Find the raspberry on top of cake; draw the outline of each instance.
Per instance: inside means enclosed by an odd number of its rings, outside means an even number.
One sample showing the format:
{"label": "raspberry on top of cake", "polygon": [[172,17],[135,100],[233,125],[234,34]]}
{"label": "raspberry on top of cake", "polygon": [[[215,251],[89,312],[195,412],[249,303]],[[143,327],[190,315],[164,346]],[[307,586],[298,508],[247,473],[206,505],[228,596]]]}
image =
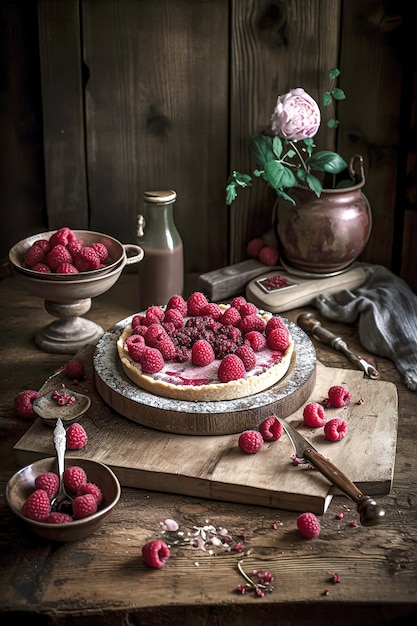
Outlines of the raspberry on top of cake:
{"label": "raspberry on top of cake", "polygon": [[209,301],[203,293],[195,292],[186,300],[180,295],[173,295],[165,307],[151,306],[145,311],[133,316],[131,322],[123,331],[117,343],[118,353],[124,370],[129,379],[140,387],[157,395],[175,399],[202,401],[228,400],[244,397],[263,391],[283,378],[288,371],[294,349],[293,341],[288,327],[283,319],[268,312],[262,311],[242,296],[234,298],[230,304],[219,304]]}

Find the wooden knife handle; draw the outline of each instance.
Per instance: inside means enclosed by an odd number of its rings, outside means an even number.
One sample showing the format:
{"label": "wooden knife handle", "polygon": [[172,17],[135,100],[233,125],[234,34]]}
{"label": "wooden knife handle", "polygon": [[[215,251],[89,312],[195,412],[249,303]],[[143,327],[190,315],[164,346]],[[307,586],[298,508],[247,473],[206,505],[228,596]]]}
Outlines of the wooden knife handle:
{"label": "wooden knife handle", "polygon": [[309,461],[333,484],[349,497],[356,503],[360,518],[361,524],[365,526],[372,526],[381,522],[385,515],[384,509],[377,504],[370,496],[364,495],[350,479],[329,460],[315,450],[309,448],[304,451],[304,458]]}

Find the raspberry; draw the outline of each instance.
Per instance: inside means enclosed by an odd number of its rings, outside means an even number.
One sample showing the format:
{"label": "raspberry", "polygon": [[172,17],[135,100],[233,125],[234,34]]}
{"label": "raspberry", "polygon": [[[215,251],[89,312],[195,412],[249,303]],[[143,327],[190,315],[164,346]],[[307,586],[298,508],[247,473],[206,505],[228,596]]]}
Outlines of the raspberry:
{"label": "raspberry", "polygon": [[103,264],[108,260],[109,252],[106,246],[102,243],[94,243],[90,246],[96,253]]}
{"label": "raspberry", "polygon": [[304,423],[308,426],[312,428],[318,428],[324,426],[326,422],[326,415],[323,407],[320,403],[312,402],[307,404],[304,408],[303,413],[303,417]]}
{"label": "raspberry", "polygon": [[262,248],[263,248],[267,245],[266,244],[261,238],[257,237],[249,241],[247,245],[246,251],[249,257],[256,259],[257,259],[260,252]]}
{"label": "raspberry", "polygon": [[90,246],[85,246],[81,248],[79,253],[74,260],[74,264],[80,272],[84,272],[99,269],[100,265],[100,258],[93,248]]}
{"label": "raspberry", "polygon": [[176,354],[176,347],[170,337],[166,335],[166,338],[164,338],[158,343],[157,349],[160,351],[164,361],[171,361],[175,358]]}
{"label": "raspberry", "polygon": [[236,307],[231,306],[224,311],[221,317],[218,321],[221,325],[226,326],[231,326],[239,328],[241,320],[241,315],[239,311]]}
{"label": "raspberry", "polygon": [[37,489],[42,489],[47,493],[50,500],[57,494],[59,487],[59,478],[57,474],[53,472],[49,472],[38,475],[35,479],[35,485]]}
{"label": "raspberry", "polygon": [[245,297],[242,296],[238,296],[232,299],[231,306],[235,308],[239,311],[242,306],[247,303],[247,301]]}
{"label": "raspberry", "polygon": [[168,336],[163,326],[159,323],[152,323],[148,328],[144,336],[144,339],[147,346],[152,347],[158,347],[158,345],[162,340],[167,338]]}
{"label": "raspberry", "polygon": [[264,319],[255,314],[251,314],[246,316],[241,319],[240,325],[240,329],[243,334],[246,334],[252,331],[257,331],[263,333],[265,329],[266,324]]}
{"label": "raspberry", "polygon": [[144,325],[143,322],[145,318],[145,316],[140,314],[137,314],[133,316],[131,324],[132,324],[132,329],[134,329],[138,326],[142,326]]}
{"label": "raspberry", "polygon": [[103,495],[101,490],[95,483],[88,482],[81,485],[78,490],[76,494],[77,496],[89,494],[93,495],[96,499],[98,504],[102,503]]}
{"label": "raspberry", "polygon": [[241,433],[238,439],[238,444],[240,449],[247,454],[254,454],[258,452],[261,448],[264,441],[262,435],[259,431],[252,430],[248,430]]}
{"label": "raspberry", "polygon": [[73,263],[73,259],[71,255],[65,246],[58,244],[52,248],[50,252],[46,255],[46,261],[51,270],[55,272],[59,265],[63,263]]}
{"label": "raspberry", "polygon": [[56,273],[61,274],[75,274],[79,273],[78,269],[71,263],[65,262],[59,265],[56,269]]}
{"label": "raspberry", "polygon": [[77,256],[78,256],[83,246],[83,241],[81,240],[76,240],[68,243],[67,248],[70,253],[73,257],[73,259]]}
{"label": "raspberry", "polygon": [[281,328],[276,328],[270,331],[267,337],[266,341],[267,345],[271,350],[275,350],[283,352],[288,348],[290,342],[289,339],[289,333],[288,328],[285,327]]}
{"label": "raspberry", "polygon": [[65,368],[66,375],[70,378],[74,380],[79,380],[84,378],[85,374],[85,367],[83,362],[79,359],[74,358],[67,362]]}
{"label": "raspberry", "polygon": [[51,511],[49,498],[47,492],[42,489],[36,489],[25,501],[22,507],[22,511],[23,515],[33,520],[44,522],[48,517]]}
{"label": "raspberry", "polygon": [[95,513],[98,508],[98,504],[97,500],[94,495],[88,493],[80,496],[76,496],[72,504],[73,516],[74,520],[81,519],[85,518]]}
{"label": "raspberry", "polygon": [[274,441],[278,440],[282,436],[283,430],[282,424],[278,420],[275,415],[271,415],[261,422],[259,426],[259,430],[262,436],[265,441]]}
{"label": "raspberry", "polygon": [[87,476],[85,471],[81,467],[77,466],[72,466],[65,469],[63,475],[63,479],[65,488],[70,492],[77,493],[77,492],[81,485],[87,482]]}
{"label": "raspberry", "polygon": [[258,312],[258,308],[254,304],[250,302],[246,302],[246,303],[242,305],[239,309],[240,314],[242,318],[243,318],[249,315],[257,314]]}
{"label": "raspberry", "polygon": [[52,248],[57,245],[61,245],[66,246],[70,243],[76,240],[76,236],[69,227],[62,227],[52,234],[49,240],[50,247]]}
{"label": "raspberry", "polygon": [[347,422],[343,419],[339,418],[333,418],[326,423],[324,427],[324,433],[326,438],[330,441],[339,441],[344,438],[347,434],[348,430]]}
{"label": "raspberry", "polygon": [[51,270],[48,265],[47,265],[43,263],[38,263],[31,268],[34,272],[35,271],[42,273],[51,273]]}
{"label": "raspberry", "polygon": [[163,323],[172,323],[176,329],[184,327],[184,318],[181,312],[177,309],[170,309],[165,312]]}
{"label": "raspberry", "polygon": [[344,387],[340,385],[336,385],[329,388],[328,393],[328,399],[330,406],[335,407],[341,407],[347,405],[350,401],[351,395],[349,391]]}
{"label": "raspberry", "polygon": [[26,252],[23,260],[25,265],[30,268],[33,268],[36,264],[45,262],[46,256],[45,252],[42,247],[35,242]]}
{"label": "raspberry", "polygon": [[45,521],[46,523],[55,524],[59,524],[71,522],[73,521],[73,519],[70,514],[58,512],[57,511],[55,512],[51,512],[47,519]]}
{"label": "raspberry", "polygon": [[36,416],[32,406],[32,401],[40,397],[40,393],[35,390],[26,390],[17,394],[14,400],[14,407],[17,414],[20,418],[29,420],[35,418]]}
{"label": "raspberry", "polygon": [[244,365],[246,371],[249,371],[255,367],[256,363],[256,358],[255,353],[248,342],[237,349],[235,353],[242,361]]}
{"label": "raspberry", "polygon": [[154,305],[147,308],[146,315],[149,316],[154,316],[161,322],[164,318],[164,313],[163,309],[159,306]]}
{"label": "raspberry", "polygon": [[177,294],[177,295],[172,296],[168,302],[166,308],[167,311],[173,309],[178,310],[184,317],[187,313],[187,304],[182,296]]}
{"label": "raspberry", "polygon": [[201,315],[200,311],[208,302],[206,297],[203,293],[199,292],[195,292],[191,294],[187,301],[187,312],[189,316],[197,316]]}
{"label": "raspberry", "polygon": [[307,512],[298,516],[297,521],[297,526],[299,531],[302,536],[308,539],[318,538],[321,529],[320,524],[316,516],[313,513]]}
{"label": "raspberry", "polygon": [[214,319],[216,320],[220,320],[223,314],[223,311],[219,305],[215,303],[210,302],[201,309],[201,315],[206,316],[210,316]]}
{"label": "raspberry", "polygon": [[266,338],[261,332],[257,331],[249,331],[245,336],[245,341],[249,342],[254,352],[257,352],[264,348],[266,344]]}
{"label": "raspberry", "polygon": [[145,347],[140,357],[140,363],[143,373],[155,373],[159,371],[163,368],[164,364],[164,360],[161,353],[158,349],[150,347],[145,346]]}
{"label": "raspberry", "polygon": [[126,340],[126,346],[128,350],[129,355],[134,361],[138,362],[140,361],[140,357],[142,353],[145,346],[145,340],[143,336],[138,334],[131,334]]}
{"label": "raspberry", "polygon": [[208,341],[202,339],[197,341],[193,344],[191,355],[192,363],[197,366],[205,366],[210,364],[215,360],[215,356],[214,351],[212,347]]}
{"label": "raspberry", "polygon": [[264,246],[260,251],[258,255],[258,260],[265,265],[272,266],[276,265],[279,259],[279,253],[277,249],[269,246]]}
{"label": "raspberry", "polygon": [[72,423],[69,427],[66,432],[66,445],[68,450],[74,450],[83,448],[87,444],[88,440],[87,434],[85,430],[81,425],[77,423]]}
{"label": "raspberry", "polygon": [[221,382],[225,383],[233,380],[237,380],[241,378],[245,378],[246,372],[244,365],[242,361],[239,357],[234,354],[229,354],[224,357],[220,363],[218,371],[218,378]]}
{"label": "raspberry", "polygon": [[160,540],[152,540],[144,545],[142,548],[142,554],[145,561],[148,566],[155,568],[162,568],[170,556],[170,552],[168,546],[164,541]]}
{"label": "raspberry", "polygon": [[35,245],[41,247],[45,254],[50,251],[51,248],[50,243],[48,240],[44,239],[38,239],[40,240],[36,240],[33,245]]}
{"label": "raspberry", "polygon": [[277,316],[272,316],[268,321],[265,328],[265,334],[267,335],[273,330],[277,328],[281,329],[287,327],[281,317]]}
{"label": "raspberry", "polygon": [[219,321],[222,324],[226,326],[229,325],[239,327],[241,320],[241,316],[238,310],[234,307],[230,306],[223,314]]}

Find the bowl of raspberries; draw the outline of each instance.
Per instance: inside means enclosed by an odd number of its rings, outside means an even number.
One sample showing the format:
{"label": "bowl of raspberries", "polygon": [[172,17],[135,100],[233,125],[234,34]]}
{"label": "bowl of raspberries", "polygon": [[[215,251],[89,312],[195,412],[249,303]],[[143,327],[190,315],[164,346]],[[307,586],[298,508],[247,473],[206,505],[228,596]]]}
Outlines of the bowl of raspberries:
{"label": "bowl of raspberries", "polygon": [[87,459],[65,456],[64,484],[67,492],[73,499],[72,504],[61,511],[54,511],[51,502],[57,493],[59,486],[56,457],[44,458],[22,468],[11,477],[6,488],[6,499],[11,510],[21,521],[25,527],[46,540],[57,542],[67,542],[80,540],[94,533],[106,520],[120,499],[121,491],[120,483],[111,469],[102,463]]}
{"label": "bowl of raspberries", "polygon": [[15,244],[9,252],[9,262],[13,271],[38,280],[70,281],[77,280],[90,280],[95,277],[110,273],[123,264],[140,261],[143,256],[143,250],[134,244],[122,244],[112,237],[98,232],[82,230],[72,230],[68,227],[63,227],[58,230],[40,233],[26,238]]}

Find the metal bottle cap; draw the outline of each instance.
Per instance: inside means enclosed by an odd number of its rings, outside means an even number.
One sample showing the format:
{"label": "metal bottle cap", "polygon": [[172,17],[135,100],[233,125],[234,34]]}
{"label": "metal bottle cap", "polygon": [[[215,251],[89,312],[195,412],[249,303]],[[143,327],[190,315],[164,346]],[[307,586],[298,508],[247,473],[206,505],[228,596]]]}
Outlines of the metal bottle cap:
{"label": "metal bottle cap", "polygon": [[176,192],[173,190],[169,190],[167,191],[145,191],[143,195],[144,200],[149,203],[160,204],[170,204],[176,200],[177,196]]}

